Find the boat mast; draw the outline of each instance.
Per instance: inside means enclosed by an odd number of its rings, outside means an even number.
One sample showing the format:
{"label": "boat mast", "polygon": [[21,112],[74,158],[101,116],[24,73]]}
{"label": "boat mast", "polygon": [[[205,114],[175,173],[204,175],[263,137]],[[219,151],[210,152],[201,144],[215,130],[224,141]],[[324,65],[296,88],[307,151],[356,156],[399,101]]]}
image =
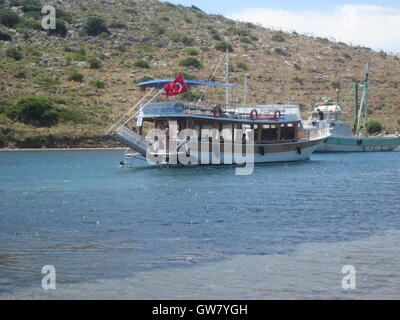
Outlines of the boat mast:
{"label": "boat mast", "polygon": [[[362,85],[357,86],[361,88],[363,88],[360,106],[359,107],[359,112],[357,116],[357,125],[356,134],[358,138],[359,134],[359,133],[361,125],[360,126],[361,119],[363,115],[363,111],[365,112],[364,116],[365,124],[365,128],[366,134],[367,136],[368,115],[368,86],[369,70],[369,66],[370,64],[368,63],[365,70],[366,77],[365,79],[365,83]],[[365,111],[362,109],[365,108]]]}
{"label": "boat mast", "polygon": [[355,99],[355,116],[354,131],[357,132],[358,130],[358,126],[359,102],[358,94],[359,92],[359,84],[358,80],[357,80],[354,85]]}
{"label": "boat mast", "polygon": [[245,108],[247,106],[248,94],[248,80],[249,76],[250,75],[246,74],[244,80],[244,97],[243,104]]}
{"label": "boat mast", "polygon": [[[226,67],[225,82],[228,83],[229,75],[229,48],[227,48],[226,51]],[[229,89],[227,86],[226,91],[226,100],[225,98],[226,108],[227,108],[229,104]]]}
{"label": "boat mast", "polygon": [[365,128],[367,128],[368,124],[368,120],[369,114],[368,116],[369,108],[369,100],[368,96],[369,86],[369,71],[370,63],[368,62],[366,66],[365,74],[366,74],[365,82],[365,86],[364,88],[366,96],[365,99]]}

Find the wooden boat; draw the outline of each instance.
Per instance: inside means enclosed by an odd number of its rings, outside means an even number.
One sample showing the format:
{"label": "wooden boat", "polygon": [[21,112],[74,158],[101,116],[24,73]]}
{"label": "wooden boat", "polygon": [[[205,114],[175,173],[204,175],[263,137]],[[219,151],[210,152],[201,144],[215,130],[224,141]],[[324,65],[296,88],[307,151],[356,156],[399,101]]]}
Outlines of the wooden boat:
{"label": "wooden boat", "polygon": [[[127,152],[125,164],[136,167],[159,165],[215,165],[230,164],[237,165],[261,163],[302,161],[310,159],[311,155],[326,139],[329,131],[325,129],[314,128],[307,130],[303,128],[297,106],[260,106],[235,110],[230,108],[224,108],[220,105],[209,105],[180,101],[155,101],[154,97],[147,103],[141,102],[135,115],[113,126],[109,131],[109,135],[131,149]],[[162,88],[174,79],[164,79],[145,82],[138,84],[144,88]],[[187,86],[196,86],[203,85],[207,86],[231,88],[232,84],[210,83],[188,80]],[[128,123],[133,120],[137,121],[134,129],[130,128]]]}

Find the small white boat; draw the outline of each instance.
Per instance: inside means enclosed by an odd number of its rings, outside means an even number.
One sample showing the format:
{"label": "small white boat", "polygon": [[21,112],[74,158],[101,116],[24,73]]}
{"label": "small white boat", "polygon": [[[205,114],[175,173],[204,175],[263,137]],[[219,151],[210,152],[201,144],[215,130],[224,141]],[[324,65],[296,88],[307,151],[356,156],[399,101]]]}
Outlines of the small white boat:
{"label": "small white boat", "polygon": [[[302,124],[307,128],[328,128],[330,132],[329,138],[322,144],[318,148],[316,152],[374,152],[393,151],[400,146],[400,138],[398,135],[384,136],[378,132],[375,136],[368,136],[366,129],[368,125],[368,90],[369,86],[368,82],[369,64],[366,69],[366,78],[365,83],[361,86],[357,81],[355,84],[356,120],[355,119],[354,129],[351,129],[351,123],[341,120],[342,116],[345,115],[339,103],[328,100],[317,104],[307,120]],[[362,136],[361,123],[363,118],[365,121],[365,132]],[[359,104],[358,94],[359,88],[363,88],[361,99],[361,103]]]}
{"label": "small white boat", "polygon": [[[351,123],[340,120],[343,113],[340,106],[332,102],[325,102],[317,105],[307,121],[304,124],[306,128],[321,128],[325,127],[329,128],[330,134],[326,142],[320,145],[316,151],[317,152],[376,152],[393,151],[400,146],[400,137],[394,135],[384,137],[381,135],[366,137],[357,136],[350,128]],[[320,115],[318,110],[324,114],[324,120],[319,119]]]}

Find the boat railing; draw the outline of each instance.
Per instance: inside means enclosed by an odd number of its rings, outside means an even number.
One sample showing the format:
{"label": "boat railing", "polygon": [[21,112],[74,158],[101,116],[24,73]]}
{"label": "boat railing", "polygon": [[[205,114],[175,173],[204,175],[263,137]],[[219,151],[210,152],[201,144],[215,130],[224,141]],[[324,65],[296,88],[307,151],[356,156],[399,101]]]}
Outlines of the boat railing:
{"label": "boat railing", "polygon": [[329,126],[323,125],[325,126],[317,127],[308,127],[304,129],[304,132],[307,139],[312,140],[326,138],[330,136],[330,130]]}
{"label": "boat railing", "polygon": [[180,114],[185,113],[191,115],[215,116],[216,112],[222,117],[224,117],[249,120],[250,119],[252,110],[257,110],[260,115],[268,115],[273,117],[276,111],[281,111],[281,119],[286,119],[290,118],[294,121],[297,121],[302,118],[299,115],[299,107],[292,105],[271,105],[251,107],[241,107],[237,108],[231,107],[225,108],[221,105],[204,102],[195,102],[173,101],[165,101],[163,102],[153,102],[146,105],[143,109],[143,115],[150,114]]}

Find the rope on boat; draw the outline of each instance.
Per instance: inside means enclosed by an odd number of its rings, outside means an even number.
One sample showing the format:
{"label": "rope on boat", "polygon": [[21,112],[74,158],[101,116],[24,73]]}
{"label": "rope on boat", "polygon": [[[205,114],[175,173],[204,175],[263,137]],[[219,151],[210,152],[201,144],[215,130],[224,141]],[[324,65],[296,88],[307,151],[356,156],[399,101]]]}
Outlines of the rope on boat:
{"label": "rope on boat", "polygon": [[[211,82],[215,75],[221,65],[222,61],[223,62],[224,57],[223,55],[220,61],[217,65],[212,75],[209,80],[209,82]],[[200,98],[199,97],[199,102],[201,102],[205,94],[210,86],[207,86],[203,92]]]}

